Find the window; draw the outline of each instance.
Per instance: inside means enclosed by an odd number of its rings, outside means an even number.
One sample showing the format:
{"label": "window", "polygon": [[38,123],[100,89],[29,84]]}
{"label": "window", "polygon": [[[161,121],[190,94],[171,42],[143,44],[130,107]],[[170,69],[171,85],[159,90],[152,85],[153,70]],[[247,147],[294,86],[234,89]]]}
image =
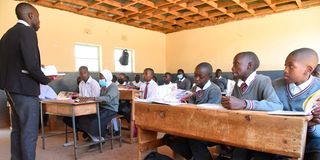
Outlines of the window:
{"label": "window", "polygon": [[128,56],[128,63],[127,65],[123,65],[120,63],[120,59],[123,55],[123,51],[126,50],[123,48],[116,48],[114,51],[114,58],[115,68],[115,72],[134,72],[134,60],[133,62],[134,56],[134,50],[130,49],[126,49],[127,50]]}
{"label": "window", "polygon": [[101,50],[100,46],[96,45],[82,44],[75,44],[75,49],[74,47],[75,55],[75,66],[76,70],[78,70],[80,66],[87,66],[89,70],[89,71],[98,72],[99,72],[101,67],[100,62],[100,54]]}

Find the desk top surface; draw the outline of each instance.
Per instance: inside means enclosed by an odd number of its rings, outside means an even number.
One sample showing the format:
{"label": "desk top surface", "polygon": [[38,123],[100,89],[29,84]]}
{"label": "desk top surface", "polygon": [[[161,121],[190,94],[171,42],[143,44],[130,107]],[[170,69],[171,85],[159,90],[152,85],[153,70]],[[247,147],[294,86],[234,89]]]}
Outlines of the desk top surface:
{"label": "desk top surface", "polygon": [[80,102],[76,102],[73,100],[61,100],[53,99],[51,100],[42,100],[41,103],[46,104],[64,104],[77,105],[90,104],[95,103],[99,103],[99,101],[90,101]]}

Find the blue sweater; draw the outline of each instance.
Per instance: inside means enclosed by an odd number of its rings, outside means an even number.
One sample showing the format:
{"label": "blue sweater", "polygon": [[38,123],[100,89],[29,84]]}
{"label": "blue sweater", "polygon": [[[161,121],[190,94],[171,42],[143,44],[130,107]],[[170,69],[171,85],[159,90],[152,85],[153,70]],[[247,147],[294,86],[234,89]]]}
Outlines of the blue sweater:
{"label": "blue sweater", "polygon": [[[292,95],[289,89],[289,84],[287,84],[283,78],[278,79],[273,82],[273,85],[278,96],[282,103],[284,107],[284,110],[291,111],[304,111],[303,106],[304,101],[312,94],[318,90],[320,89],[320,79],[315,77],[313,77],[313,79],[310,85],[305,89],[299,93],[295,94],[297,95]],[[313,137],[320,137],[320,126],[316,125],[315,127],[309,128],[308,132],[308,136]]]}

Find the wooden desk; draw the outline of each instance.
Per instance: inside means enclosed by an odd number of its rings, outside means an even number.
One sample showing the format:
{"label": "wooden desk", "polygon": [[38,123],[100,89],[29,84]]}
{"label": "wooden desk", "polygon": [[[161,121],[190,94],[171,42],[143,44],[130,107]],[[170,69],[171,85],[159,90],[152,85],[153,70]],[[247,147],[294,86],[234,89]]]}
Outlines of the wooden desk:
{"label": "wooden desk", "polygon": [[126,100],[130,101],[131,105],[131,119],[129,123],[130,136],[129,140],[124,139],[124,141],[131,143],[135,142],[136,140],[136,138],[134,136],[135,113],[135,103],[134,99],[139,96],[139,90],[129,89],[119,89],[120,95],[120,100]]}
{"label": "wooden desk", "polygon": [[157,138],[157,132],[162,132],[174,135],[202,140],[210,141],[249,149],[270,153],[288,156],[294,159],[303,159],[304,152],[305,148],[307,128],[307,122],[311,117],[297,116],[279,116],[269,115],[265,112],[249,111],[214,110],[198,108],[194,105],[173,106],[145,103],[136,102],[135,109],[135,122],[139,129],[138,135],[139,148],[139,158],[143,159],[146,154],[151,150],[162,145],[162,141]]}
{"label": "wooden desk", "polygon": [[[50,136],[46,136],[45,133],[43,121],[43,115],[44,113],[53,115],[70,117],[72,118],[72,122],[74,149],[74,154],[76,160],[77,158],[77,149],[81,147],[88,146],[93,144],[95,143],[90,143],[83,145],[78,145],[77,142],[76,131],[75,122],[75,118],[76,116],[80,116],[92,114],[97,114],[97,118],[100,119],[99,104],[99,102],[95,101],[82,102],[82,103],[75,102],[68,100],[44,100],[46,101],[41,101],[40,109],[42,110],[40,111],[41,117],[41,125],[42,139],[43,149],[45,149],[45,138]],[[100,121],[98,121],[99,135],[101,139],[101,128]],[[100,152],[102,152],[102,141],[99,142],[100,146]],[[66,136],[66,141],[68,141],[67,139],[67,135]]]}

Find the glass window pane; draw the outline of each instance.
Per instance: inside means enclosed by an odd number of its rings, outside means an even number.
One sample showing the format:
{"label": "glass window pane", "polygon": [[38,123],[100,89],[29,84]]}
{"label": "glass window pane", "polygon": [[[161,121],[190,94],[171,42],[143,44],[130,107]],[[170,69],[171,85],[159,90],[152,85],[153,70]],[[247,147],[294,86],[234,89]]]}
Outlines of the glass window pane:
{"label": "glass window pane", "polygon": [[76,69],[79,69],[80,66],[87,66],[89,70],[89,71],[98,72],[99,70],[99,63],[98,59],[83,59],[77,58],[75,63],[76,65]]}
{"label": "glass window pane", "polygon": [[75,57],[78,58],[87,58],[98,59],[99,57],[99,48],[98,46],[94,46],[82,45],[77,44],[76,46],[75,44]]}

